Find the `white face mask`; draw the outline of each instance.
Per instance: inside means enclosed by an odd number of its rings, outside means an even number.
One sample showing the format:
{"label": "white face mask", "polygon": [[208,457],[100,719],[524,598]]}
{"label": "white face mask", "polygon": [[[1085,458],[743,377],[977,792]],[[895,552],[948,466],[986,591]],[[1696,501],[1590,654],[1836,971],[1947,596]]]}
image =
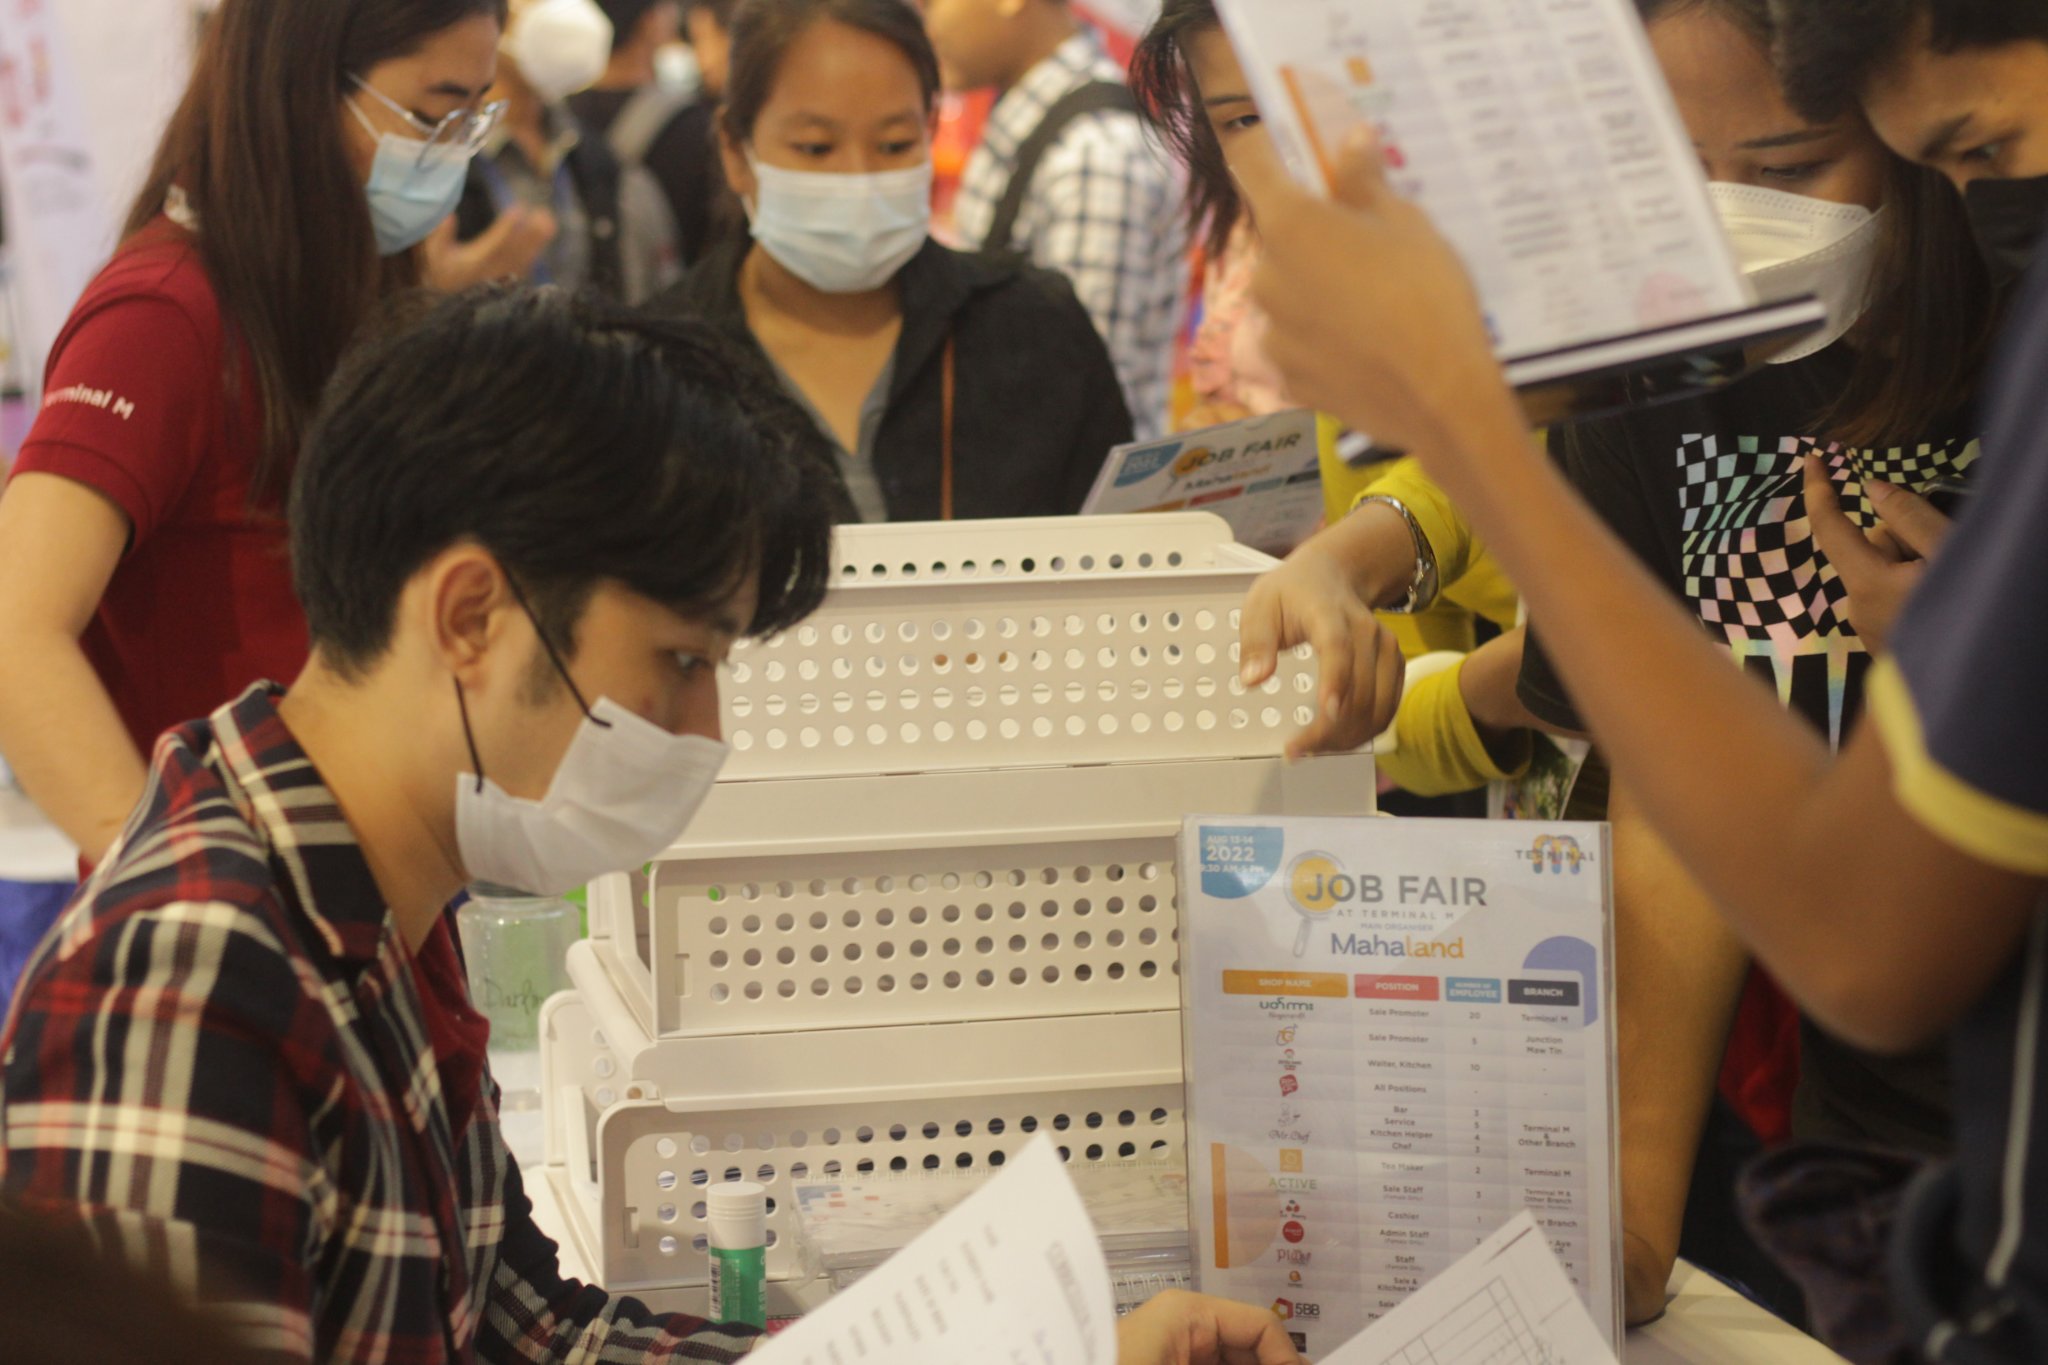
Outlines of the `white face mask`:
{"label": "white face mask", "polygon": [[933,170],[929,162],[900,171],[859,174],[796,171],[764,165],[749,158],[759,189],[749,212],[753,238],[784,268],[822,292],[840,294],[879,289],[916,255],[929,237]]}
{"label": "white face mask", "polygon": [[1880,212],[1771,189],[1714,182],[1708,187],[1743,272],[1765,302],[1808,294],[1817,295],[1828,308],[1829,322],[1822,331],[1769,358],[1771,364],[1788,363],[1814,355],[1845,335],[1865,311],[1883,220]]}
{"label": "white face mask", "polygon": [[730,752],[729,746],[702,736],[674,735],[601,696],[581,723],[543,798],[537,801],[512,796],[483,775],[472,737],[470,744],[477,775],[457,774],[457,846],[468,879],[543,896],[560,896],[604,874],[638,868],[674,844],[705,800]]}
{"label": "white face mask", "polygon": [[611,55],[614,26],[593,0],[536,0],[515,12],[504,38],[504,51],[517,65],[522,76],[544,102],[553,103],[593,86],[605,74]]}

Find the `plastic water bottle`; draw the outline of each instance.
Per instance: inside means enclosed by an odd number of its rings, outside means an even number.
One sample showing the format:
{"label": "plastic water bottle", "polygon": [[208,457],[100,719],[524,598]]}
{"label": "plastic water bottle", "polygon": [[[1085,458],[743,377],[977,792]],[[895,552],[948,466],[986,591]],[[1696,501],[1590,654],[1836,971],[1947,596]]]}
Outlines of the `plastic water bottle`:
{"label": "plastic water bottle", "polygon": [[471,898],[457,914],[472,1001],[490,1020],[489,1062],[501,1091],[500,1120],[507,1145],[524,1168],[538,1165],[543,1155],[538,1018],[541,1005],[555,992],[571,988],[565,955],[582,934],[582,911],[564,900],[531,896],[485,884],[471,886]]}
{"label": "plastic water bottle", "polygon": [[765,1331],[767,1211],[765,1186],[755,1182],[741,1181],[710,1185],[706,1192],[707,1242],[710,1261],[710,1319],[714,1322],[743,1322]]}

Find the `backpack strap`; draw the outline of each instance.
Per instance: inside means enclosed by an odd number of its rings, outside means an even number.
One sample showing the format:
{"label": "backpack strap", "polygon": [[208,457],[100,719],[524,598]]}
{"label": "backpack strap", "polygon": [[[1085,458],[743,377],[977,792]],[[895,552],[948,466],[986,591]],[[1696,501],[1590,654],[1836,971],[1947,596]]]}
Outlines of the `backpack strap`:
{"label": "backpack strap", "polygon": [[606,134],[606,140],[614,156],[623,168],[643,164],[652,146],[675,118],[694,102],[691,98],[655,83],[640,88],[619,111]]}
{"label": "backpack strap", "polygon": [[981,250],[1000,253],[1009,250],[1035,175],[1046,153],[1073,122],[1090,114],[1102,112],[1137,113],[1136,100],[1128,86],[1120,82],[1104,80],[1078,86],[1052,105],[1019,147],[1012,173]]}
{"label": "backpack strap", "polygon": [[589,241],[588,286],[607,299],[623,302],[626,294],[622,234],[625,228],[621,206],[621,168],[602,143],[586,139],[570,149],[566,161],[568,172],[574,182],[588,223]]}

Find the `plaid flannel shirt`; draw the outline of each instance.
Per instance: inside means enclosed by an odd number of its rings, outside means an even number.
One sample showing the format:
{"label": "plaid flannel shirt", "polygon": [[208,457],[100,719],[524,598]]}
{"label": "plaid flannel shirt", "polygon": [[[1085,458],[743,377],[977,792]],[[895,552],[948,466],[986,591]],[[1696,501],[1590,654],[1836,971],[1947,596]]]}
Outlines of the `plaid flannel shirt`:
{"label": "plaid flannel shirt", "polygon": [[662,1314],[559,1276],[554,1244],[534,1227],[517,1170],[501,1140],[490,1082],[465,1131],[454,1133],[408,953],[337,803],[278,715],[275,689],[264,685],[158,742],[145,795],[119,843],[37,952],[0,1045],[0,1191],[28,1208],[84,1224],[102,1244],[219,1312],[256,1349],[282,1362],[631,1362],[678,1359],[731,1362],[747,1351],[749,1336]]}
{"label": "plaid flannel shirt", "polygon": [[[1174,349],[1188,286],[1181,174],[1153,147],[1135,114],[1108,110],[1079,117],[1051,144],[1037,169],[1011,242],[1038,266],[1066,276],[1105,340],[1126,394],[1138,439],[1151,439],[1163,432],[1169,405]],[[992,110],[980,143],[968,162],[954,210],[955,230],[964,246],[977,250],[986,241],[1016,165],[1018,151],[1055,103],[1081,85],[1125,77],[1091,31],[1082,30],[1005,92]]]}

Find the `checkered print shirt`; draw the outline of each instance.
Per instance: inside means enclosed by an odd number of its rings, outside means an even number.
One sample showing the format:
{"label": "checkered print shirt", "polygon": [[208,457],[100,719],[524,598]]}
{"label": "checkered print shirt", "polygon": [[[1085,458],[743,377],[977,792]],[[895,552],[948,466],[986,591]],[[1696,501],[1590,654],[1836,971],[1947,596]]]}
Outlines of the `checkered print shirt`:
{"label": "checkered print shirt", "polygon": [[[1039,266],[1067,276],[1105,340],[1124,388],[1139,440],[1156,437],[1165,429],[1176,337],[1187,290],[1187,239],[1182,212],[1182,176],[1149,141],[1138,118],[1125,111],[1085,114],[1069,124],[1040,161],[1011,243]],[[985,243],[1016,166],[1017,153],[1053,105],[1072,90],[1095,81],[1124,79],[1091,31],[1077,33],[1006,92],[992,110],[981,142],[968,162],[955,208],[955,228],[963,245],[975,250]]]}
{"label": "checkered print shirt", "polygon": [[735,1361],[750,1341],[559,1277],[554,1244],[535,1228],[517,1170],[501,1140],[490,1082],[466,1128],[451,1120],[411,961],[338,804],[278,716],[274,690],[259,684],[235,703],[160,740],[143,800],[116,848],[38,949],[0,1045],[0,1192],[30,1209],[84,1225],[101,1243],[221,1314],[260,1354],[277,1360],[361,1363]]}

